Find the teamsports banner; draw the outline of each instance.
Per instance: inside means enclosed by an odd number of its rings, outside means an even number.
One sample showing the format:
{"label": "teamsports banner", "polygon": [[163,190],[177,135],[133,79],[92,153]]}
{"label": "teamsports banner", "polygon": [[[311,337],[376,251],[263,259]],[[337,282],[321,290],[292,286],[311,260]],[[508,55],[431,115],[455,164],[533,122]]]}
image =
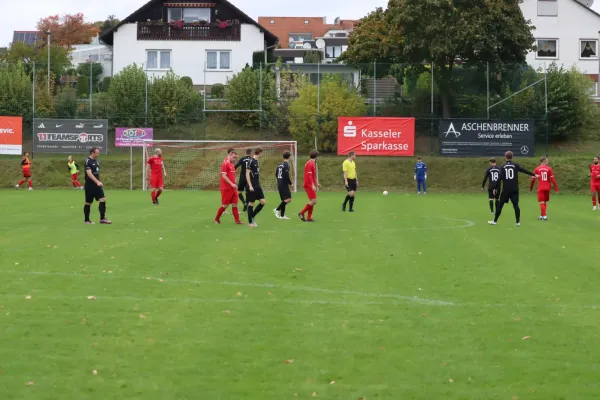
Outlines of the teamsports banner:
{"label": "teamsports banner", "polygon": [[144,140],[153,140],[153,128],[116,128],[115,147],[143,147]]}
{"label": "teamsports banner", "polygon": [[22,154],[22,117],[12,117],[0,116],[0,154],[14,155],[18,155]]}
{"label": "teamsports banner", "polygon": [[92,119],[46,119],[34,119],[34,152],[62,153],[87,153],[91,147],[98,147],[103,152],[107,151],[108,143],[108,120]]}
{"label": "teamsports banner", "polygon": [[443,156],[470,157],[485,156],[501,156],[508,150],[519,156],[530,157],[534,156],[534,136],[535,130],[534,121],[530,120],[515,121],[460,119],[445,119],[440,122],[439,129],[439,153]]}
{"label": "teamsports banner", "polygon": [[350,152],[354,152],[358,155],[377,156],[414,156],[415,126],[415,118],[407,118],[368,117],[338,117],[338,155],[345,155]]}

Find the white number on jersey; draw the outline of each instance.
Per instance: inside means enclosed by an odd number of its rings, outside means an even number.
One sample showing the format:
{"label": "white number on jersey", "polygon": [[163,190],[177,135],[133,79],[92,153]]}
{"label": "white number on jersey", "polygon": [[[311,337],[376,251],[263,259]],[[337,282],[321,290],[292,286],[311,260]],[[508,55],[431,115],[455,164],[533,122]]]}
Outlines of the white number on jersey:
{"label": "white number on jersey", "polygon": [[282,179],[282,176],[283,168],[281,167],[278,168],[277,177],[278,179]]}
{"label": "white number on jersey", "polygon": [[546,171],[542,171],[541,173],[541,177],[542,181],[547,181],[548,179],[548,175]]}
{"label": "white number on jersey", "polygon": [[515,173],[513,168],[509,168],[505,169],[506,178],[510,180],[514,179],[514,173]]}
{"label": "white number on jersey", "polygon": [[498,181],[499,176],[498,172],[494,171],[492,172],[491,173],[491,177],[492,181],[496,182],[497,181]]}

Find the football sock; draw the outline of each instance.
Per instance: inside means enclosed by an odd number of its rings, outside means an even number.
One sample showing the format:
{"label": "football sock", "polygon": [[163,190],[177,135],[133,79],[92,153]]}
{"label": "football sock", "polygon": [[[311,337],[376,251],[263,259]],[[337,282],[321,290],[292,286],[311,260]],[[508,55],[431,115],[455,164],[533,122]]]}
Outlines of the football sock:
{"label": "football sock", "polygon": [[77,186],[77,185],[76,181],[72,181],[72,184],[75,189]]}
{"label": "football sock", "polygon": [[489,206],[492,213],[494,212],[494,202],[493,200],[489,200]]}
{"label": "football sock", "polygon": [[314,206],[309,206],[308,211],[308,218],[309,220],[312,219],[313,209],[314,211]]}
{"label": "football sock", "polygon": [[520,208],[518,204],[513,203],[513,207],[515,212],[516,223],[520,223],[520,216],[521,212]]}
{"label": "football sock", "polygon": [[85,222],[87,222],[91,220],[89,219],[91,206],[87,204],[84,205],[84,210]]}
{"label": "football sock", "polygon": [[287,203],[283,202],[282,201],[280,212],[280,216],[283,217],[285,216],[285,212]]}
{"label": "football sock", "polygon": [[[26,180],[21,180],[18,182],[18,186],[21,186],[25,181]],[[594,203],[595,205],[595,202]]]}
{"label": "football sock", "polygon": [[220,219],[220,218],[224,212],[225,210],[225,208],[223,207],[219,207],[217,214],[215,218],[218,222]]}
{"label": "football sock", "polygon": [[[593,206],[596,206],[597,204],[596,195],[594,194],[596,193],[592,194],[592,200]],[[19,186],[21,183],[20,181]]]}
{"label": "football sock", "polygon": [[494,221],[497,222],[501,214],[503,206],[503,203],[500,203],[498,207],[496,209],[495,218],[494,216]]}
{"label": "football sock", "polygon": [[162,194],[163,190],[161,189],[159,189],[156,194],[156,198],[157,198]]}
{"label": "football sock", "polygon": [[345,208],[347,204],[350,199],[350,197],[351,196],[347,195],[344,201],[343,206]]}
{"label": "football sock", "polygon": [[309,209],[311,207],[310,204],[308,204],[302,209],[303,210],[299,213],[303,215],[306,214],[306,213]]}
{"label": "football sock", "polygon": [[30,178],[28,181],[28,187],[31,188],[32,186],[32,181]]}
{"label": "football sock", "polygon": [[151,191],[151,197],[154,204],[156,197],[156,193],[157,192]]}
{"label": "football sock", "polygon": [[239,222],[240,221],[240,217],[238,208],[237,207],[233,207],[232,209],[232,213],[234,217],[235,222]]}
{"label": "football sock", "polygon": [[246,204],[244,197],[242,193],[239,193],[238,196],[239,199],[242,204]]}
{"label": "football sock", "polygon": [[499,200],[495,200],[495,209],[497,210],[499,206]]}
{"label": "football sock", "polygon": [[352,210],[354,205],[354,201],[355,199],[354,197],[350,197],[349,203],[350,205],[350,210]]}
{"label": "football sock", "polygon": [[263,208],[264,207],[263,205],[259,203],[259,204],[256,208],[256,209],[253,214],[253,220],[255,216],[260,213],[260,212]]}
{"label": "football sock", "polygon": [[543,216],[547,216],[547,204],[543,203],[539,206],[541,206],[541,215]]}
{"label": "football sock", "polygon": [[285,205],[286,205],[285,201],[284,202],[283,200],[277,208],[278,211],[281,211],[285,209]]}
{"label": "football sock", "polygon": [[75,181],[75,182],[77,186],[78,187],[82,187],[81,183],[79,181]]}
{"label": "football sock", "polygon": [[249,223],[253,223],[253,207],[252,205],[248,205],[248,207],[247,211],[248,215]]}
{"label": "football sock", "polygon": [[100,202],[99,207],[100,219],[103,220],[105,219],[106,209],[106,202]]}

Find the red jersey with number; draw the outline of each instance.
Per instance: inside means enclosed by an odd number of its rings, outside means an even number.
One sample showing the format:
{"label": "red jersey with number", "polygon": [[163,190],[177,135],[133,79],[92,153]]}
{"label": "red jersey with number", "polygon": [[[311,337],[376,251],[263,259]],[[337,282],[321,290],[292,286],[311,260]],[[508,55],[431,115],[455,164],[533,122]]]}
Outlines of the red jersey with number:
{"label": "red jersey with number", "polygon": [[546,165],[539,165],[534,171],[535,174],[538,175],[537,182],[538,180],[538,192],[543,191],[550,191],[553,183],[556,191],[558,188],[554,176],[552,168]]}
{"label": "red jersey with number", "polygon": [[222,164],[221,168],[220,183],[220,188],[222,191],[227,190],[234,190],[229,183],[227,183],[223,177],[224,172],[231,183],[235,184],[235,180],[236,176],[235,171],[235,167],[227,158]]}
{"label": "red jersey with number", "polygon": [[304,172],[304,187],[312,188],[316,181],[316,165],[315,160],[311,159],[310,158],[305,165]]}
{"label": "red jersey with number", "polygon": [[153,177],[158,177],[162,176],[163,172],[162,170],[163,166],[163,158],[155,155],[148,159],[147,164],[151,166],[151,173]]}
{"label": "red jersey with number", "polygon": [[600,177],[599,179],[600,173],[600,164],[593,164],[590,166],[591,182],[592,184],[596,185],[600,185]]}

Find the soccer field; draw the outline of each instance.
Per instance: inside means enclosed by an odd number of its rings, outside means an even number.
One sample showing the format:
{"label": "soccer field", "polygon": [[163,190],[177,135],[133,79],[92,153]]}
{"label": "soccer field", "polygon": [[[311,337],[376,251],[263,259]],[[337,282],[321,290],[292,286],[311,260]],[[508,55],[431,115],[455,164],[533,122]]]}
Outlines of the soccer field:
{"label": "soccer field", "polygon": [[[597,399],[600,392],[598,353],[600,349],[600,248],[596,237],[600,212],[592,212],[589,197],[554,195],[548,211],[549,222],[538,221],[539,209],[534,195],[522,194],[522,227],[515,228],[512,206],[506,206],[498,226],[491,226],[486,195],[398,194],[358,193],[354,214],[340,212],[344,193],[320,193],[314,216],[318,223],[302,223],[295,215],[305,205],[305,195],[299,192],[288,209],[289,221],[276,220],[272,212],[279,196],[267,193],[267,206],[257,218],[258,229],[234,225],[232,215],[224,215],[220,227],[212,222],[221,198],[217,192],[165,192],[158,208],[151,205],[149,193],[107,190],[109,226],[83,224],[83,193],[72,191],[0,191],[1,220],[0,347],[0,399],[141,399],[411,399]],[[92,206],[92,219],[98,221],[97,205]]]}

